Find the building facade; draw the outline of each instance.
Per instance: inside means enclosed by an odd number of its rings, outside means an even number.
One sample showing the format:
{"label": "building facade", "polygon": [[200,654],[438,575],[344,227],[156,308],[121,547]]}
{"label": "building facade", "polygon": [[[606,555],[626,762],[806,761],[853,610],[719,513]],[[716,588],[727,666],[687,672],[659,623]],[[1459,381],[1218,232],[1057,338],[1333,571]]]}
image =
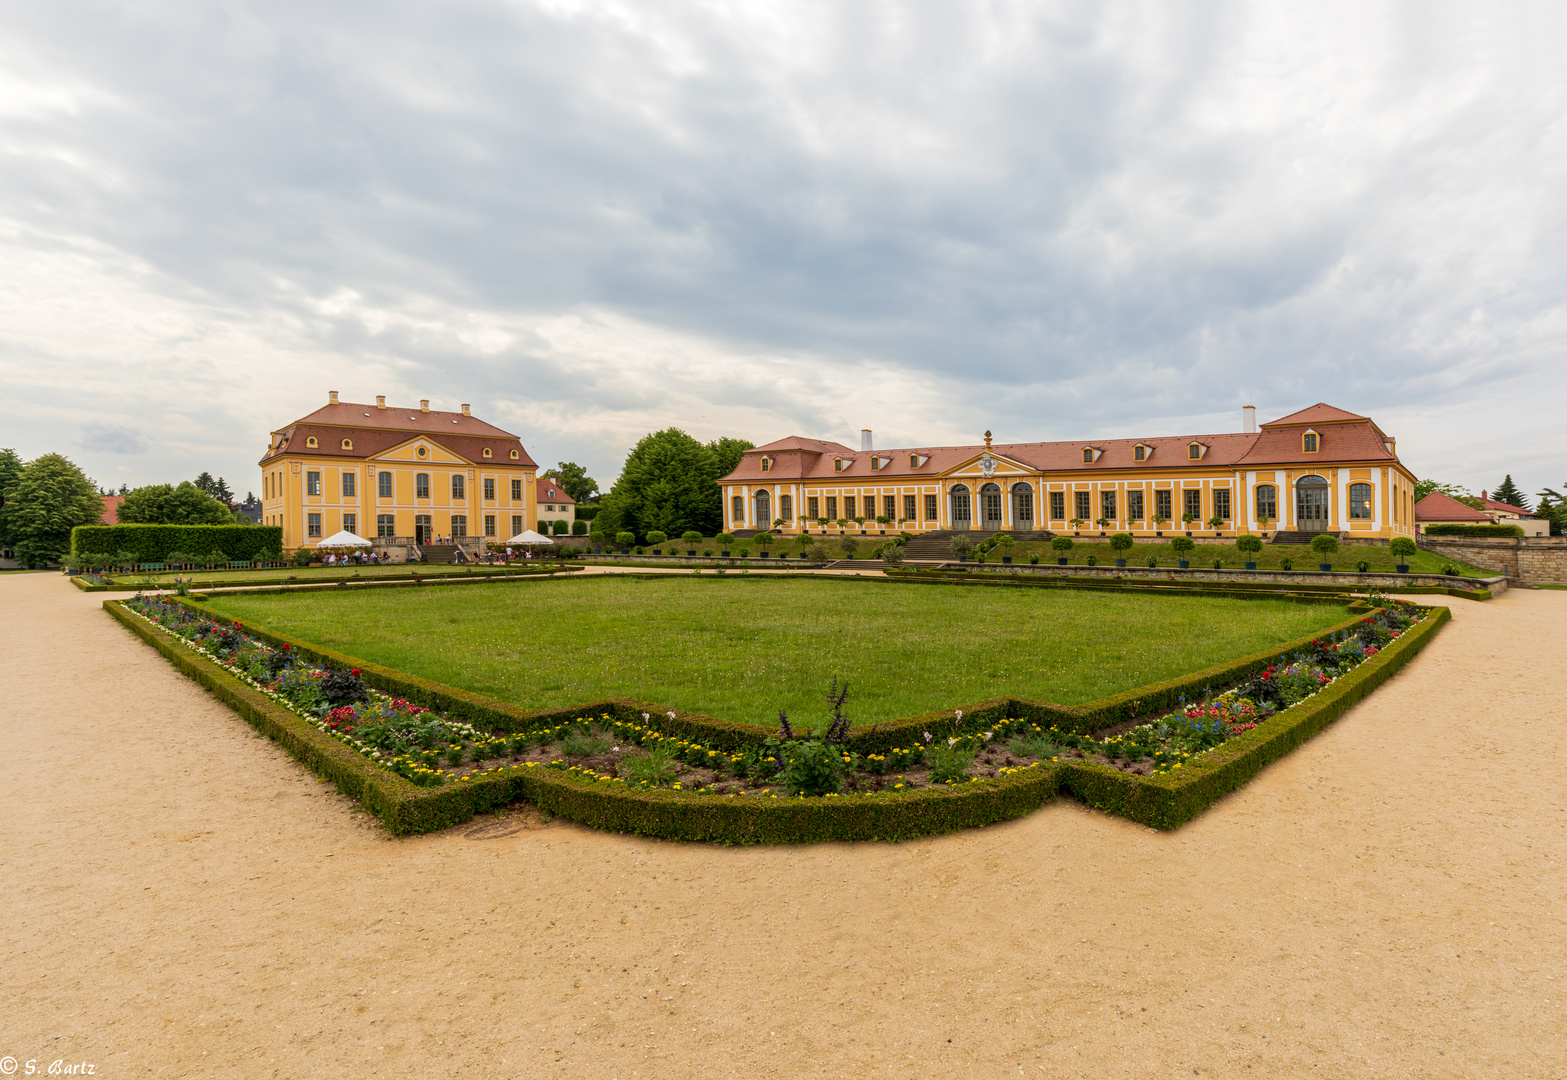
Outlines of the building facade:
{"label": "building facade", "polygon": [[1244,409],[1242,433],[994,445],[987,431],[985,445],[874,450],[867,430],[858,451],[831,441],[791,437],[748,451],[735,471],[721,479],[726,530],[761,529],[791,532],[855,528],[999,531],[1123,531],[1150,536],[1175,530],[1224,536],[1270,531],[1341,532],[1351,537],[1380,538],[1414,534],[1414,475],[1397,460],[1396,443],[1368,418],[1320,403],[1258,427],[1252,407]]}
{"label": "building facade", "polygon": [[536,466],[517,437],[473,416],[465,403],[458,413],[431,410],[427,399],[416,408],[389,407],[380,395],[374,405],[340,402],[334,390],[326,406],[272,433],[262,460],[262,524],[282,526],[284,548],[314,547],[322,539],[343,530],[384,543],[426,543],[437,537],[502,541],[532,526]]}
{"label": "building facade", "polygon": [[547,535],[554,531],[554,522],[564,522],[564,532],[569,534],[575,519],[576,505],[574,499],[549,478],[541,476],[536,483],[536,500],[538,508],[538,531]]}

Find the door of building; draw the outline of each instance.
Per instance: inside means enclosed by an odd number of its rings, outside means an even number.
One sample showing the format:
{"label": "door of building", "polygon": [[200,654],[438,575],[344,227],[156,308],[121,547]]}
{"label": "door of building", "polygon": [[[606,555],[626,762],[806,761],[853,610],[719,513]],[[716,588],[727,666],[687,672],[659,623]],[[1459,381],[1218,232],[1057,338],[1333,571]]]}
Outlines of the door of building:
{"label": "door of building", "polygon": [[952,525],[954,529],[965,530],[971,528],[971,496],[968,488],[961,484],[953,487],[950,492]]}
{"label": "door of building", "polygon": [[416,544],[423,545],[429,543],[432,535],[432,519],[430,515],[415,515],[415,536]]}
{"label": "door of building", "polygon": [[1297,484],[1297,515],[1296,530],[1309,533],[1320,533],[1328,530],[1328,482],[1320,476],[1311,475],[1302,478]]}
{"label": "door of building", "polygon": [[1002,528],[1003,523],[1002,508],[1002,492],[998,484],[988,483],[981,488],[981,497],[983,514],[982,519],[982,528],[987,531],[996,531]]}

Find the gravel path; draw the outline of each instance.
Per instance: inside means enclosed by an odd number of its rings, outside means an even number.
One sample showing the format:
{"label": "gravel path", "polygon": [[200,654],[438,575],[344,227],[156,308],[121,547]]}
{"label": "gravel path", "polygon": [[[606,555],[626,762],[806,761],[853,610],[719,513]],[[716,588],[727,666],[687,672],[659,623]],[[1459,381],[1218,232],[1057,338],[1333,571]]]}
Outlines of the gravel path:
{"label": "gravel path", "polygon": [[1567,709],[1567,592],[1511,592],[1486,605],[1452,600],[1455,618],[1418,660],[1328,731],[1181,831],[1163,835],[1065,802],[1004,826],[911,843],[729,849],[606,835],[516,810],[434,836],[397,841],[220,706],[56,575],[0,575],[4,784],[0,836],[0,1053],[36,1065],[94,1063],[96,1076],[741,1077],[987,1076],[1106,1077],[1552,1077],[1567,1073]]}

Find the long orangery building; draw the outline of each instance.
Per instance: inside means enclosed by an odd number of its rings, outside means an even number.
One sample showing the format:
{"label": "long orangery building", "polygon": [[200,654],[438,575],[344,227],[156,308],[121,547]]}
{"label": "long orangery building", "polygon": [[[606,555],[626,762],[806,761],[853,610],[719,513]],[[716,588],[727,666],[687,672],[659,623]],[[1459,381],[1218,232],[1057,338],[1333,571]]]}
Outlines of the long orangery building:
{"label": "long orangery building", "polygon": [[1397,458],[1395,441],[1368,418],[1320,403],[1259,426],[1252,406],[1243,410],[1242,432],[1139,439],[994,444],[988,431],[983,445],[875,450],[865,430],[860,450],[826,440],[791,436],[748,451],[737,468],[721,480],[727,530],[816,531],[875,525],[909,530],[1054,531],[1090,528],[1151,536],[1172,529],[1230,536],[1248,532],[1340,532],[1348,538],[1387,538],[1414,533],[1414,476]]}

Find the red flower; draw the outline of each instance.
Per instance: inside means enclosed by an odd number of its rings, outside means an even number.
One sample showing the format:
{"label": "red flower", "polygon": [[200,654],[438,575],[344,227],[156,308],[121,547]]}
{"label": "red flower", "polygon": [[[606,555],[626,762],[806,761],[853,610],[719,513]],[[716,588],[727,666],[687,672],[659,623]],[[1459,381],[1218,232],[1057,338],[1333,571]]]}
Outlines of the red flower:
{"label": "red flower", "polygon": [[362,674],[360,669],[352,669],[351,674],[356,677],[358,677]]}

